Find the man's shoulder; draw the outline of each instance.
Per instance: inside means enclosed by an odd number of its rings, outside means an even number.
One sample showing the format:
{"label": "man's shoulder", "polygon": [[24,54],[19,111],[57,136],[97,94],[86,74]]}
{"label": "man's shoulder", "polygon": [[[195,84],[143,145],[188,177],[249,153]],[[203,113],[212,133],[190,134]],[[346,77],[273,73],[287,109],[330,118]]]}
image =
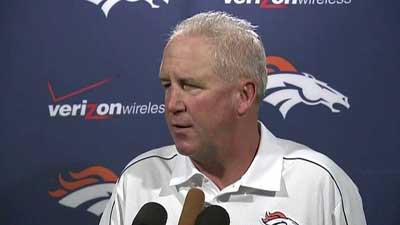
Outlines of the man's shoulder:
{"label": "man's shoulder", "polygon": [[336,169],[337,165],[329,158],[325,155],[321,153],[314,150],[307,146],[294,141],[277,137],[274,135],[262,124],[262,131],[266,148],[270,148],[275,149],[276,153],[275,154],[281,155],[286,163],[290,161],[297,163],[302,163],[306,162],[310,164],[319,165],[325,168],[329,168]]}
{"label": "man's shoulder", "polygon": [[149,171],[153,171],[156,169],[162,169],[169,170],[172,165],[172,161],[178,155],[175,145],[168,145],[170,146],[165,146],[147,151],[137,156],[127,164],[123,171],[121,175],[123,175],[130,171],[131,172],[135,170],[141,170],[142,172]]}
{"label": "man's shoulder", "polygon": [[335,167],[338,167],[334,161],[324,154],[320,152],[314,150],[307,146],[290,140],[280,139],[279,138],[279,142],[281,146],[284,150],[283,159],[287,161],[301,162],[299,161],[305,162],[323,167],[327,169],[338,169]]}
{"label": "man's shoulder", "polygon": [[320,178],[320,179],[324,178],[329,180],[338,186],[355,186],[353,182],[343,169],[336,164],[333,160],[324,154],[320,152],[314,150],[302,144],[293,141],[282,139],[278,139],[284,149],[283,160],[285,169],[293,171],[300,174],[305,179],[309,178],[315,181],[316,179]]}
{"label": "man's shoulder", "polygon": [[176,155],[177,155],[177,151],[175,145],[169,145],[167,146],[160,147],[158,148],[152,149],[141,154],[135,157],[128,165],[144,160],[153,158],[157,158],[163,160],[167,160],[172,157]]}

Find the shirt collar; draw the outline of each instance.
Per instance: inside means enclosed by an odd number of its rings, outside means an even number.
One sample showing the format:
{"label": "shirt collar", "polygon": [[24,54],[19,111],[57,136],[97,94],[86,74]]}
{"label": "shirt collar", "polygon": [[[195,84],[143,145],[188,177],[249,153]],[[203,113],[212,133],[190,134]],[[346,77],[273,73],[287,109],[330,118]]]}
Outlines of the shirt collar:
{"label": "shirt collar", "polygon": [[277,138],[265,127],[263,123],[259,122],[261,132],[261,136],[258,150],[256,155],[252,163],[246,173],[242,176],[241,181],[241,185],[243,186],[269,191],[279,191],[281,186],[282,173],[283,161],[283,152],[281,147],[277,143]]}
{"label": "shirt collar", "polygon": [[172,170],[172,174],[171,179],[169,183],[170,186],[174,186],[179,185],[191,179],[194,175],[202,173],[196,169],[189,157],[185,156],[182,155],[178,153],[178,154],[175,161],[174,166]]}
{"label": "shirt collar", "polygon": [[[242,186],[269,191],[279,191],[281,186],[281,176],[283,161],[283,152],[281,147],[277,143],[277,139],[260,121],[259,123],[261,135],[258,151],[252,163],[249,168],[239,181]],[[171,186],[177,186],[189,181],[197,174],[203,174],[197,170],[189,158],[185,156],[178,154],[175,161],[175,164],[172,170],[172,175],[169,184]]]}

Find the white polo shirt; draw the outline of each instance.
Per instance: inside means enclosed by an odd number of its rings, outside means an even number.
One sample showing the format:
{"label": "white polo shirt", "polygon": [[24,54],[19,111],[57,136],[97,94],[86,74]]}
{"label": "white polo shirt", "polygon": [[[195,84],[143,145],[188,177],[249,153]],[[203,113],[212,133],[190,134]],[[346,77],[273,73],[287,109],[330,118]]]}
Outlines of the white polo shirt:
{"label": "white polo shirt", "polygon": [[118,180],[111,198],[101,218],[100,225],[131,225],[134,218],[142,206],[148,202],[157,202],[164,206],[168,214],[167,225],[177,225],[186,194],[193,187],[201,188],[205,194],[206,204],[219,205],[226,209],[229,214],[232,225],[271,225],[276,224],[299,225],[366,225],[361,198],[355,185],[342,169],[327,157],[304,146],[287,140],[277,138],[266,129],[264,125],[260,123],[261,131],[261,138],[258,151],[251,165],[242,178],[233,184],[221,190],[210,180],[195,168],[189,158],[179,154],[174,146],[167,146],[144,153],[130,162]]}

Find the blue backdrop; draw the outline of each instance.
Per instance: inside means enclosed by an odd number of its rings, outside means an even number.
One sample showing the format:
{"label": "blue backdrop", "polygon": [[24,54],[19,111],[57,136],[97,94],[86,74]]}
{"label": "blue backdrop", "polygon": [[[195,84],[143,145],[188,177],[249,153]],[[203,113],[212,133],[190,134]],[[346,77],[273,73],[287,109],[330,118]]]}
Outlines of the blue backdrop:
{"label": "blue backdrop", "polygon": [[116,178],[125,165],[135,156],[149,149],[172,143],[163,118],[164,109],[162,88],[159,83],[158,72],[163,47],[170,31],[177,22],[198,12],[209,10],[224,10],[259,25],[258,31],[266,48],[271,79],[277,80],[289,74],[295,76],[298,82],[269,88],[261,107],[260,118],[277,136],[292,139],[307,145],[329,156],[347,172],[358,186],[362,196],[368,224],[396,225],[400,223],[400,172],[398,160],[400,156],[400,110],[398,98],[400,37],[398,12],[400,4],[396,1],[358,0],[166,0],[129,1],[111,0],[49,0],[27,1],[16,0],[0,3],[0,27],[1,103],[0,120],[1,124],[0,167],[2,174],[0,190],[0,223],[7,225],[45,225],[96,224]]}

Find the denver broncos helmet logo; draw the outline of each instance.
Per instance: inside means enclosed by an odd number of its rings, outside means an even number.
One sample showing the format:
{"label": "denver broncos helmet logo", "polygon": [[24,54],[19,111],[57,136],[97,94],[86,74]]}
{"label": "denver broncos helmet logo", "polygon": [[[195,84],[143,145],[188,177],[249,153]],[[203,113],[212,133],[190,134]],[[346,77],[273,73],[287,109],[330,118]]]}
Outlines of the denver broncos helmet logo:
{"label": "denver broncos helmet logo", "polygon": [[266,212],[265,217],[261,219],[264,225],[298,225],[298,223],[291,219],[281,212],[277,211],[272,213]]}
{"label": "denver broncos helmet logo", "polygon": [[48,191],[49,195],[55,198],[58,198],[60,204],[68,207],[75,208],[85,203],[85,205],[90,205],[86,210],[98,216],[102,214],[105,208],[107,202],[111,195],[114,184],[118,178],[113,171],[101,166],[93,166],[76,173],[72,172],[69,173],[70,177],[75,181],[65,181],[61,175],[59,175],[58,179],[61,186],[59,189],[52,191]]}
{"label": "denver broncos helmet logo", "polygon": [[341,105],[349,109],[348,98],[328,85],[328,84],[322,81],[318,80],[313,76],[307,73],[299,73],[296,68],[285,59],[278,56],[267,57],[267,67],[269,72],[267,86],[267,96],[262,100],[280,108],[279,109],[284,119],[285,118],[290,109],[299,103],[303,103],[307,105],[317,105],[321,104],[329,108],[334,114],[341,111],[334,106]]}
{"label": "denver broncos helmet logo", "polygon": [[[85,0],[97,5],[101,5],[101,9],[107,18],[109,12],[113,6],[123,0]],[[154,3],[154,0],[143,0],[146,2],[153,8],[159,8],[160,6]],[[124,0],[130,2],[136,2],[141,0]],[[163,0],[167,5],[169,2],[169,0]]]}

